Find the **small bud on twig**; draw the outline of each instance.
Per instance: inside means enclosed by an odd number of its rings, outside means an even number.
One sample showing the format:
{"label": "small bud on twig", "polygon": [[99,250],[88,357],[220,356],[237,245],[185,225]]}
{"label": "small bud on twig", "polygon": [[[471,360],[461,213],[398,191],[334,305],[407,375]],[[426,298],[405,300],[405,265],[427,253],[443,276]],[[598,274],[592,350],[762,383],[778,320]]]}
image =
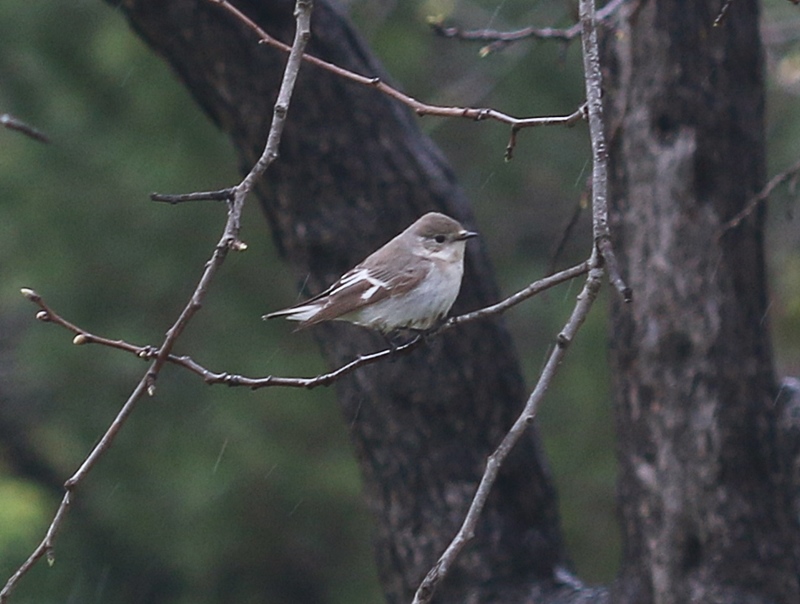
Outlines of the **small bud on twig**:
{"label": "small bud on twig", "polygon": [[77,334],[73,339],[73,344],[77,345],[81,345],[85,344],[89,342],[89,340],[85,334]]}
{"label": "small bud on twig", "polygon": [[38,312],[37,313],[35,317],[38,320],[43,321],[45,322],[50,321],[50,316],[48,312],[43,310],[42,310]]}
{"label": "small bud on twig", "polygon": [[29,288],[21,288],[20,293],[27,299],[33,302],[37,302],[40,300],[40,296],[33,290]]}

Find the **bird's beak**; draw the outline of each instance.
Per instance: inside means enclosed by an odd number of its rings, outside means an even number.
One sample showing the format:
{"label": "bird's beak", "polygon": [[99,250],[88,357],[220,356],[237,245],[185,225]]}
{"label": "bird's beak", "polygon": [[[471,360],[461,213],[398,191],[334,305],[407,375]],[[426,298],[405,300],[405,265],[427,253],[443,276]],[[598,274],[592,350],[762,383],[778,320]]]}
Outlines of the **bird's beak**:
{"label": "bird's beak", "polygon": [[461,230],[457,235],[455,239],[458,241],[466,240],[470,238],[477,237],[479,233],[465,230]]}

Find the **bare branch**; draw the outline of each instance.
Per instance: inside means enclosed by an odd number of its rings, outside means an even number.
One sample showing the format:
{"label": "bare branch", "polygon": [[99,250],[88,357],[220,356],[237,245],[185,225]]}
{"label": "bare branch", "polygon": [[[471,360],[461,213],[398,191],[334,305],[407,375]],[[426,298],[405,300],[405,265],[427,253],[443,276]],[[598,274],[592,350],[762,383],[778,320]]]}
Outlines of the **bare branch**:
{"label": "bare branch", "polygon": [[[363,366],[374,363],[389,356],[410,352],[425,341],[418,337],[401,346],[365,355],[361,355],[352,361],[330,372],[309,378],[298,378],[269,376],[265,378],[251,378],[223,373],[214,373],[205,369],[187,357],[178,357],[173,361],[198,374],[209,384],[222,383],[232,386],[245,386],[255,389],[272,386],[298,387],[310,389],[319,386],[328,386],[342,376],[350,373]],[[559,284],[584,274],[590,269],[588,261],[532,283],[518,292],[493,305],[452,318],[424,337],[431,338],[458,325],[478,320],[501,313],[527,299]]]}
{"label": "bare branch", "polygon": [[188,193],[186,194],[166,194],[152,193],[150,196],[151,200],[161,202],[169,203],[173,205],[184,202],[203,200],[232,201],[234,197],[235,187],[228,188],[214,191]]}
{"label": "bare branch", "polygon": [[594,0],[580,0],[580,22],[582,29],[582,43],[590,136],[593,159],[592,191],[593,234],[595,243],[607,267],[612,284],[627,303],[632,299],[632,292],[623,279],[613,250],[608,222],[607,184],[608,180],[608,149],[605,137],[602,92],[602,77],[600,67]]}
{"label": "bare branch", "polygon": [[[601,93],[601,75],[599,67],[599,51],[597,43],[594,0],[580,0],[580,10],[588,115],[593,153],[592,198],[594,244],[589,262],[589,274],[568,322],[558,336],[556,344],[522,412],[497,448],[488,458],[486,467],[461,528],[419,586],[414,597],[413,604],[425,604],[430,602],[439,583],[446,575],[462,549],[473,538],[478,520],[505,458],[536,416],[538,406],[548,389],[569,345],[588,314],[601,287],[604,267],[617,262],[610,247],[607,202],[607,153],[603,130],[603,119]],[[611,278],[621,292],[629,292],[621,279]]]}
{"label": "bare branch", "polygon": [[[510,159],[516,138],[516,132],[524,128],[559,125],[564,126],[572,126],[584,117],[582,107],[567,116],[517,118],[490,108],[447,107],[426,104],[390,86],[377,77],[369,77],[358,74],[310,55],[305,54],[303,60],[353,82],[373,88],[407,105],[419,116],[453,117],[470,119],[478,121],[491,119],[511,126],[512,130],[509,144],[506,151],[506,157]],[[270,35],[237,8],[225,0],[208,0],[228,11],[258,35],[262,43],[287,52],[290,47]]]}
{"label": "bare branch", "polygon": [[29,557],[14,573],[9,579],[4,588],[0,593],[0,602],[6,602],[13,588],[16,584],[33,566],[37,561],[43,557],[47,558],[49,564],[53,564],[53,544],[56,535],[62,524],[65,515],[70,504],[71,496],[71,491],[67,490],[64,495],[61,503],[49,527],[43,540]]}
{"label": "bare branch", "polygon": [[33,139],[45,143],[49,143],[50,141],[46,135],[37,129],[29,125],[10,114],[2,114],[0,117],[0,125],[2,125],[9,129],[20,132]]}
{"label": "bare branch", "polygon": [[[341,377],[360,368],[391,356],[410,352],[423,343],[423,338],[418,337],[400,346],[363,355],[330,372],[307,378],[271,376],[255,378],[224,372],[213,372],[186,355],[178,356],[171,354],[166,358],[168,362],[182,367],[198,375],[208,384],[225,384],[229,386],[241,386],[257,389],[268,387],[290,387],[311,389],[320,386],[328,386]],[[493,305],[452,318],[425,336],[427,340],[458,325],[478,320],[501,313],[529,298],[557,285],[584,274],[590,269],[587,261],[534,282],[516,293]],[[21,291],[25,297],[35,303],[40,309],[36,316],[39,320],[56,324],[75,334],[73,341],[76,345],[97,344],[131,353],[140,358],[147,360],[159,357],[159,349],[150,345],[140,346],[121,340],[115,340],[95,335],[64,319],[57,313],[33,290],[26,288]]]}
{"label": "bare branch", "polygon": [[769,197],[777,187],[787,182],[797,178],[800,173],[800,159],[797,162],[785,170],[777,174],[766,184],[762,190],[751,198],[742,210],[720,227],[718,238],[722,236],[729,231],[735,228],[745,219],[752,214],[761,203],[767,201]]}
{"label": "bare branch", "polygon": [[425,604],[431,601],[439,582],[444,578],[464,546],[472,539],[481,513],[504,460],[525,431],[535,418],[538,407],[552,381],[569,345],[588,314],[602,283],[603,270],[599,265],[599,255],[596,249],[588,263],[593,266],[568,322],[558,335],[556,345],[552,351],[536,385],[528,399],[522,412],[496,449],[489,457],[482,477],[460,529],[437,562],[428,573],[415,593],[413,604]]}
{"label": "bare branch", "polygon": [[[490,29],[465,30],[455,27],[444,27],[440,21],[431,21],[430,25],[434,32],[442,37],[468,41],[489,42],[479,51],[482,57],[518,41],[530,38],[544,40],[554,40],[569,43],[581,34],[581,26],[580,21],[567,28],[548,28],[528,27],[513,31],[504,32]],[[606,22],[626,0],[612,0],[597,12],[597,20],[598,24]]]}
{"label": "bare branch", "polygon": [[562,125],[566,127],[572,127],[578,122],[586,119],[586,104],[584,103],[570,115],[564,116],[559,116],[535,118],[525,118],[519,119],[515,125],[512,125],[511,131],[505,154],[505,159],[510,161],[513,157],[513,153],[516,143],[516,137],[519,130],[526,127],[543,126]]}
{"label": "bare branch", "polygon": [[[261,158],[241,183],[235,187],[234,197],[229,203],[228,217],[223,234],[212,255],[189,301],[172,327],[168,330],[151,366],[142,377],[109,427],[78,469],[65,483],[65,495],[55,514],[44,539],[28,558],[8,580],[0,593],[0,604],[6,603],[19,581],[39,559],[45,556],[52,561],[53,541],[70,505],[71,493],[85,478],[103,455],[108,451],[117,435],[141,398],[146,394],[153,395],[155,391],[155,383],[162,367],[171,357],[171,350],[187,324],[202,305],[211,280],[231,249],[240,250],[246,247],[238,238],[241,213],[244,201],[254,182],[277,156],[277,149],[300,65],[302,54],[310,34],[311,0],[297,0],[295,12],[297,27],[295,38],[284,73],[266,146]],[[22,293],[28,298],[41,306],[41,298],[32,290],[24,289]],[[53,320],[53,314],[44,308],[36,316],[43,320]],[[113,347],[124,349],[131,345],[119,343]],[[76,327],[62,320],[62,325],[71,329]],[[79,333],[74,341],[79,344],[83,342]]]}
{"label": "bare branch", "polygon": [[590,264],[588,260],[573,267],[561,271],[532,283],[518,292],[493,305],[449,319],[444,325],[443,329],[502,312],[539,293],[554,286],[589,272]]}
{"label": "bare branch", "polygon": [[141,347],[130,344],[122,340],[113,340],[95,335],[66,320],[51,309],[37,292],[28,288],[24,288],[20,291],[26,298],[36,304],[41,310],[37,313],[36,318],[41,321],[54,323],[74,333],[73,344],[80,345],[94,343],[132,353],[141,358],[149,358],[147,351],[153,347]]}
{"label": "bare branch", "polygon": [[566,42],[571,41],[580,34],[580,24],[576,23],[568,28],[553,28],[549,27],[543,28],[529,26],[518,30],[508,31],[502,31],[490,29],[466,30],[452,26],[447,27],[438,21],[432,21],[428,24],[434,32],[441,37],[470,42],[490,42],[481,51],[482,56],[498,50],[514,42],[530,38],[545,40],[554,40]]}

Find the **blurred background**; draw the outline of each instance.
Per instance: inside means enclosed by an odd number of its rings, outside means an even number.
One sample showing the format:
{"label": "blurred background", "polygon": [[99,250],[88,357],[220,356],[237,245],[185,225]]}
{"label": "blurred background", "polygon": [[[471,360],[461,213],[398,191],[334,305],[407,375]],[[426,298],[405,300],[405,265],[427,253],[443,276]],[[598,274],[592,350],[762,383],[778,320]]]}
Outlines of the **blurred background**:
{"label": "blurred background", "polygon": [[[0,579],[3,583],[40,541],[62,495],[61,483],[72,474],[122,405],[147,365],[130,355],[96,346],[74,347],[67,331],[34,320],[36,308],[19,294],[20,287],[34,287],[59,314],[97,335],[155,345],[186,302],[223,228],[226,208],[212,201],[169,206],[148,201],[151,191],[174,193],[221,188],[239,182],[231,146],[207,121],[164,64],[134,36],[121,14],[99,0],[64,3],[13,0],[0,3],[0,114],[9,113],[44,131],[53,141],[48,146],[0,127]],[[244,389],[205,386],[196,376],[169,366],[159,381],[156,396],[142,402],[110,451],[78,492],[57,543],[53,568],[42,562],[21,583],[13,602],[220,602],[328,603],[377,602],[381,597],[371,556],[371,521],[360,498],[359,478],[332,390]],[[529,25],[565,27],[575,22],[575,3],[561,0],[352,1],[346,3],[361,32],[403,90],[429,103],[492,107],[519,117],[570,114],[584,98],[579,46],[527,40],[482,57],[480,45],[437,38],[426,25],[430,17],[467,28],[515,29]],[[586,127],[537,129],[520,132],[514,160],[503,161],[508,131],[496,123],[426,118],[420,124],[446,152],[472,202],[504,293],[509,294],[543,275],[579,202],[590,167]],[[603,297],[576,342],[540,413],[543,440],[559,489],[564,531],[576,569],[588,582],[612,579],[620,546],[614,506],[614,434],[605,352],[608,341]],[[297,280],[276,257],[263,217],[254,201],[246,208],[243,235],[249,250],[229,256],[203,308],[176,349],[214,370],[251,375],[311,376],[325,369],[311,337],[280,322],[263,323],[259,316],[294,300]],[[786,0],[764,0],[764,29],[769,55],[769,175],[781,171],[800,158],[800,11]],[[795,221],[796,197],[784,187],[770,201],[769,251],[773,329],[778,375],[800,374],[800,232]],[[515,307],[507,316],[531,386],[577,291],[573,283]],[[589,216],[583,216],[558,265],[581,259],[590,250]]]}

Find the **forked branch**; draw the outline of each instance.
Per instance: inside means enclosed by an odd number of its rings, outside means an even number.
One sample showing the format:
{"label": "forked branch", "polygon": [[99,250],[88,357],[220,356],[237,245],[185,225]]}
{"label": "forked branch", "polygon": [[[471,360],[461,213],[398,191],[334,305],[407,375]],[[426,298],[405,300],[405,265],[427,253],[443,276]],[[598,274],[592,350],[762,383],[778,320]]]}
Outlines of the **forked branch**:
{"label": "forked branch", "polygon": [[[373,88],[407,105],[419,116],[455,117],[471,119],[476,121],[493,120],[506,124],[511,127],[510,139],[506,149],[506,159],[512,157],[518,131],[525,128],[556,125],[571,126],[585,118],[584,105],[579,107],[569,115],[521,118],[517,118],[491,108],[449,107],[426,104],[383,82],[380,78],[361,75],[308,54],[302,57],[307,62],[350,81]],[[237,8],[225,0],[207,0],[219,5],[257,34],[261,42],[278,49],[288,52],[289,46],[270,35]]]}
{"label": "forked branch", "polygon": [[[241,386],[256,389],[267,387],[291,387],[311,389],[320,386],[328,386],[343,376],[363,367],[391,356],[410,352],[423,343],[423,338],[417,337],[402,345],[368,354],[361,355],[337,369],[311,377],[292,377],[270,376],[256,378],[223,372],[213,372],[186,355],[178,356],[170,353],[167,357],[168,362],[184,368],[198,375],[208,384],[224,384],[230,386]],[[555,286],[587,273],[590,267],[587,261],[534,282],[496,304],[451,318],[433,331],[425,335],[425,339],[430,339],[458,325],[482,319],[499,314],[536,295]],[[149,345],[137,345],[121,340],[115,340],[96,335],[68,321],[55,312],[35,291],[25,288],[21,293],[40,308],[35,318],[61,326],[74,334],[73,343],[77,345],[96,344],[124,351],[146,360],[159,357],[159,349]]]}

